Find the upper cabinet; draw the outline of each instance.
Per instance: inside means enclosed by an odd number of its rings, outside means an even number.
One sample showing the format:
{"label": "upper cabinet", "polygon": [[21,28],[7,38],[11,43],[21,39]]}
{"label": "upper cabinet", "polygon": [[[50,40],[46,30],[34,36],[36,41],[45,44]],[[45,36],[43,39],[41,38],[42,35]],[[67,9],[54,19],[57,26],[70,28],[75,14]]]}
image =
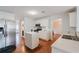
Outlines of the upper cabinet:
{"label": "upper cabinet", "polygon": [[76,27],[76,12],[70,12],[69,15],[70,27]]}

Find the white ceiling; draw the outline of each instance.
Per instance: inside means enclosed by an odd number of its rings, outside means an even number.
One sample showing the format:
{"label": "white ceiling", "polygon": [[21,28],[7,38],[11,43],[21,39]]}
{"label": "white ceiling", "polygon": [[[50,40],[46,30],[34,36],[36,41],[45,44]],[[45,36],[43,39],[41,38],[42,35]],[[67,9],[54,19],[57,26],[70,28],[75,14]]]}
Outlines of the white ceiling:
{"label": "white ceiling", "polygon": [[[4,11],[16,14],[16,15],[24,17],[25,16],[29,17],[35,19],[33,18],[38,18],[46,16],[48,16],[56,14],[65,12],[75,7],[73,6],[0,6],[0,11]],[[38,14],[36,15],[31,15],[27,14],[27,10],[28,12],[29,10],[33,10],[38,11]],[[41,12],[44,11],[44,13]]]}

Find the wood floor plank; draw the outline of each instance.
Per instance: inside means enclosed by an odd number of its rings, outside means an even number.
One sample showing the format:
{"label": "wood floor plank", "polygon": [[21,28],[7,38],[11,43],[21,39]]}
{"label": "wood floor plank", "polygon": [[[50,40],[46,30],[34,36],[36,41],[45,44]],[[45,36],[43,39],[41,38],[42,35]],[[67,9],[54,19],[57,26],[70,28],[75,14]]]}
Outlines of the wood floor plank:
{"label": "wood floor plank", "polygon": [[62,35],[58,34],[55,34],[52,40],[48,41],[45,41],[41,39],[39,39],[39,45],[36,49],[32,50],[25,46],[25,38],[22,37],[19,44],[18,45],[18,46],[14,52],[15,53],[51,53],[51,45]]}

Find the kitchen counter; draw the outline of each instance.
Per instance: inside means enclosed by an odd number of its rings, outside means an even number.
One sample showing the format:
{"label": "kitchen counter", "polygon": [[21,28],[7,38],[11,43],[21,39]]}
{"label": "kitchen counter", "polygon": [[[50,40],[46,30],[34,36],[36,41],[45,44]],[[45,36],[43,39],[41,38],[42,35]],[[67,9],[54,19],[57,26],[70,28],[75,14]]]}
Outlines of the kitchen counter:
{"label": "kitchen counter", "polygon": [[33,49],[37,47],[38,47],[39,43],[39,39],[38,34],[37,32],[26,32],[25,35],[25,39],[26,37],[25,43],[28,48]]}
{"label": "kitchen counter", "polygon": [[62,53],[79,53],[79,41],[77,41],[66,39],[60,38],[62,39],[57,40],[54,45],[52,45],[54,51],[51,52],[59,53],[57,52]]}

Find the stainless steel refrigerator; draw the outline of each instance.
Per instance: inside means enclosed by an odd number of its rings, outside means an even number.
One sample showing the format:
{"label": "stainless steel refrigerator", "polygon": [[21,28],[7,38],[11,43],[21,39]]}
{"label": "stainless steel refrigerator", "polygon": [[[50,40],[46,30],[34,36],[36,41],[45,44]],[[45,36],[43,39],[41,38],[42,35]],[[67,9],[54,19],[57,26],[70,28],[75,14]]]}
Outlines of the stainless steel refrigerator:
{"label": "stainless steel refrigerator", "polygon": [[16,45],[16,21],[4,19],[0,19],[0,48],[2,48],[12,45]]}

